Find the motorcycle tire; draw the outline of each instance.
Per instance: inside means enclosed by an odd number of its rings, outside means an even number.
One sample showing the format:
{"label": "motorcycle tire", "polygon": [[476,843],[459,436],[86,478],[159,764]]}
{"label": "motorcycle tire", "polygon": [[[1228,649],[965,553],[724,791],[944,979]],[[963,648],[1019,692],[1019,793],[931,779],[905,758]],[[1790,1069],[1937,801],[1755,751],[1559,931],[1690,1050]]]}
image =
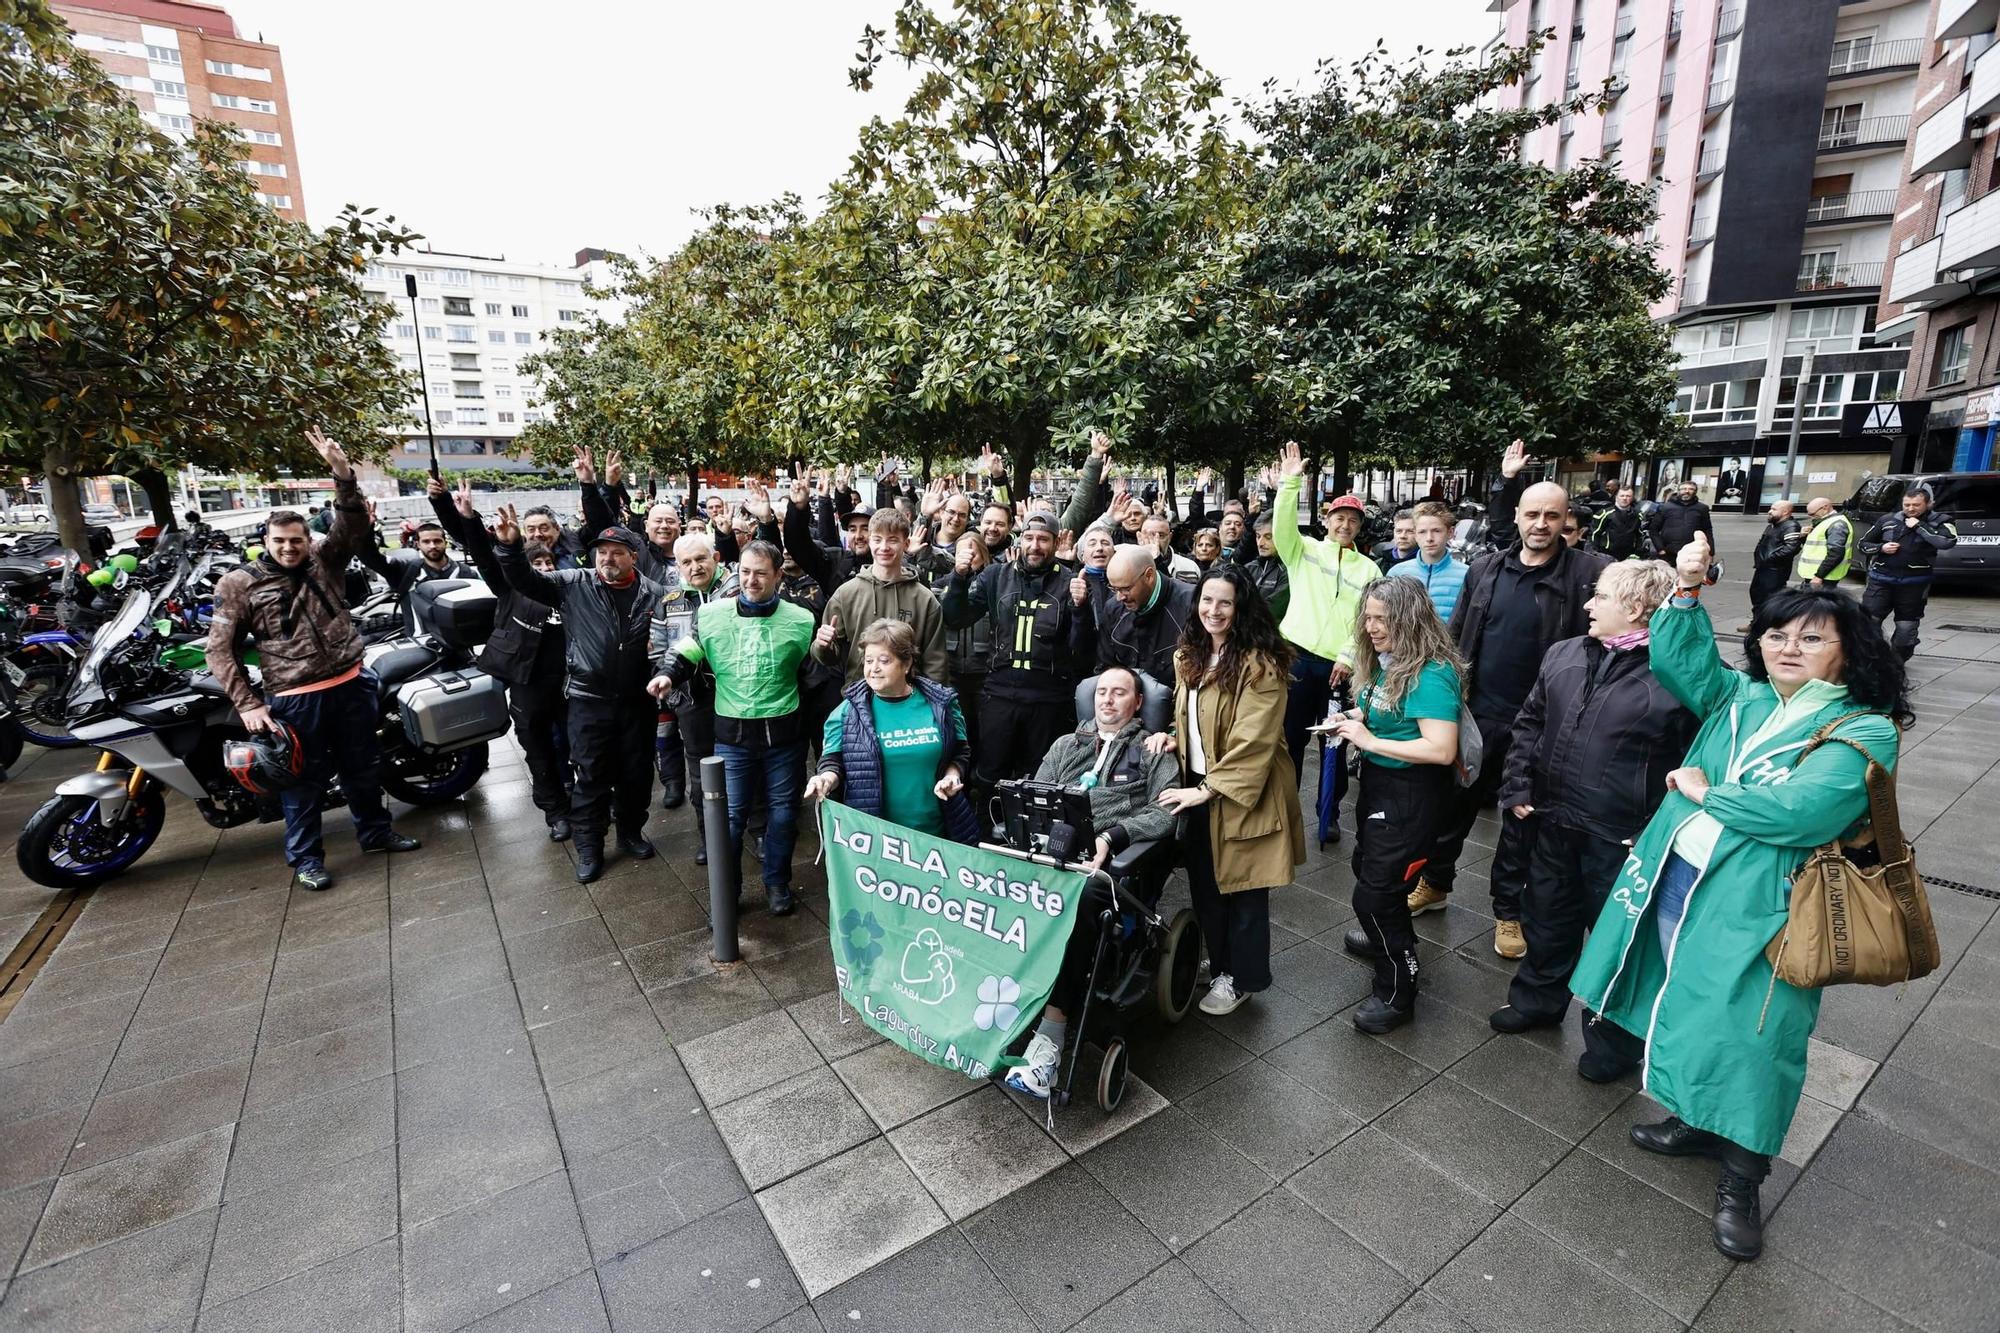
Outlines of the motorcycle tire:
{"label": "motorcycle tire", "polygon": [[67,732],[64,716],[71,681],[78,664],[77,659],[64,655],[36,656],[15,691],[15,721],[26,740],[47,749],[75,748],[83,744]]}
{"label": "motorcycle tire", "polygon": [[489,765],[488,745],[482,743],[436,756],[429,756],[407,751],[385,754],[382,772],[382,787],[388,796],[411,806],[436,806],[455,800],[470,792]]}
{"label": "motorcycle tire", "polygon": [[148,786],[131,802],[119,823],[108,830],[97,824],[96,799],[80,795],[59,795],[50,799],[27,820],[17,845],[17,864],[32,882],[55,889],[81,888],[100,884],[130,869],[156,841],[165,821],[165,802],[158,787]]}

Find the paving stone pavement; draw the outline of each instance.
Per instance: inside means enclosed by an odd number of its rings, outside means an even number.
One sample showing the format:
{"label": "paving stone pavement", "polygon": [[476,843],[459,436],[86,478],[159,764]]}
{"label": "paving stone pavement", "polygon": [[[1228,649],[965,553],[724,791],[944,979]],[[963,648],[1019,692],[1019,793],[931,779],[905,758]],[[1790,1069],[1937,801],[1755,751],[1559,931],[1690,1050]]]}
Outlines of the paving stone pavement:
{"label": "paving stone pavement", "polygon": [[[724,976],[709,965],[704,888],[685,811],[654,818],[663,856],[576,887],[568,849],[547,843],[511,740],[462,806],[400,817],[427,845],[410,857],[363,856],[329,820],[333,891],[292,891],[271,828],[212,831],[176,798],[159,848],[97,895],[0,1030],[0,1330],[837,1330],[1652,1330],[2000,1329],[2000,902],[1938,888],[1931,897],[1948,965],[1906,988],[1827,993],[1801,1110],[1764,1198],[1772,1219],[1763,1260],[1731,1265],[1709,1245],[1712,1167],[1631,1150],[1625,1128],[1657,1113],[1633,1082],[1600,1089],[1573,1076],[1577,1029],[1499,1037],[1483,1021],[1506,994],[1477,862],[1449,912],[1420,917],[1427,988],[1418,1023],[1381,1040],[1347,1022],[1367,975],[1338,949],[1350,879],[1343,848],[1314,850],[1294,886],[1273,895],[1276,987],[1233,1016],[1139,1033],[1125,1106],[1107,1120],[1081,1099],[1045,1127],[1045,1108],[928,1067],[878,1038],[833,1002],[822,876],[803,868],[800,914],[743,918],[744,967]],[[1998,888],[1989,828],[2000,803],[2000,636],[1942,625],[2000,626],[2000,600],[1952,594],[1934,600],[1917,669],[1920,717],[1902,762],[1901,804],[1927,874]],[[0,792],[6,838],[80,757],[32,752]],[[0,879],[0,948],[11,946],[50,899],[7,861]],[[1725,629],[1742,617],[1753,522],[1720,520],[1734,568],[1714,610]]]}

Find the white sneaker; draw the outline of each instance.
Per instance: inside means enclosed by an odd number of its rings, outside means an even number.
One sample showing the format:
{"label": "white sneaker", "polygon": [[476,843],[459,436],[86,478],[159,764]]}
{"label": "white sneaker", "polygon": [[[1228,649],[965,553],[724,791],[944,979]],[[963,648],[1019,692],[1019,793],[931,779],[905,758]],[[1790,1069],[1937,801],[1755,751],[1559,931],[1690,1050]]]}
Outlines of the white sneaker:
{"label": "white sneaker", "polygon": [[1214,979],[1199,1005],[1200,1010],[1204,1013],[1218,1016],[1232,1013],[1250,998],[1248,994],[1240,993],[1235,989],[1232,975],[1222,974]]}
{"label": "white sneaker", "polygon": [[1010,1070],[1005,1081],[1008,1087],[1038,1099],[1048,1100],[1054,1084],[1061,1053],[1059,1045],[1048,1037],[1038,1032],[1033,1036],[1025,1054],[1026,1063]]}

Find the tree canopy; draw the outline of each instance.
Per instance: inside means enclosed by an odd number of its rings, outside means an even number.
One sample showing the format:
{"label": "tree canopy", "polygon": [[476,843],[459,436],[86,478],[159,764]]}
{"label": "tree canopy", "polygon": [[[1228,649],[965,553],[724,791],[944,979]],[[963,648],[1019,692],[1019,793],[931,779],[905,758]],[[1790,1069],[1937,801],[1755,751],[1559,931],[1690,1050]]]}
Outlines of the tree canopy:
{"label": "tree canopy", "polygon": [[73,48],[64,25],[40,0],[9,0],[0,19],[0,325],[0,463],[44,476],[64,541],[81,546],[80,503],[71,479],[113,471],[140,477],[185,463],[218,470],[318,467],[304,432],[316,426],[362,450],[380,445],[382,428],[405,414],[408,386],[381,335],[388,310],[359,285],[368,258],[416,236],[350,207],[336,225],[319,234],[264,207],[240,164],[245,147],[228,127],[205,120],[182,142],[153,129],[89,57]]}

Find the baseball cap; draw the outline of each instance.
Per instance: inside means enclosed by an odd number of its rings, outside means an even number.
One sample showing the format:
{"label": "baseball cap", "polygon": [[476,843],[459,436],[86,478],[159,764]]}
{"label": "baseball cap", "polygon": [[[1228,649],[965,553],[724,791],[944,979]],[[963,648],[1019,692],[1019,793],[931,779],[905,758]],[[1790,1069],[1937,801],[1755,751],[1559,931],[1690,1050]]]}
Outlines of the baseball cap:
{"label": "baseball cap", "polygon": [[1036,513],[1029,516],[1022,524],[1022,531],[1040,531],[1053,536],[1061,536],[1056,522],[1045,514]]}
{"label": "baseball cap", "polygon": [[844,525],[851,525],[858,521],[865,523],[871,519],[874,511],[871,507],[864,504],[859,504],[843,518]]}
{"label": "baseball cap", "polygon": [[1365,506],[1363,502],[1357,495],[1348,494],[1339,497],[1330,503],[1329,509],[1336,511],[1346,509],[1358,512],[1365,512]]}
{"label": "baseball cap", "polygon": [[605,527],[592,537],[588,544],[591,548],[602,543],[614,543],[625,547],[636,555],[642,549],[639,537],[634,533],[625,527],[613,525]]}

